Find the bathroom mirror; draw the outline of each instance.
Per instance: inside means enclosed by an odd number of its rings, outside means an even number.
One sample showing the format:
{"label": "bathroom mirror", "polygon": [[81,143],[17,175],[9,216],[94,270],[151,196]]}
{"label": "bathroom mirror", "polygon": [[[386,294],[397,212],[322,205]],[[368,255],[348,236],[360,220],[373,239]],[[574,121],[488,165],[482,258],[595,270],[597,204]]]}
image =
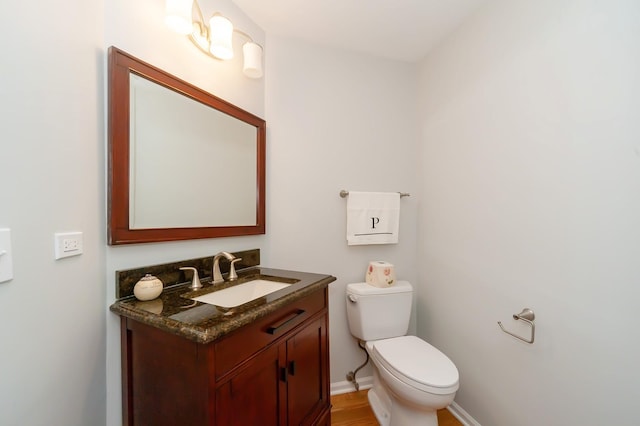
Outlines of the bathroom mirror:
{"label": "bathroom mirror", "polygon": [[266,124],[264,120],[132,56],[112,46],[109,50],[109,169],[108,186],[109,198],[108,229],[109,245],[261,234],[265,234],[265,152]]}

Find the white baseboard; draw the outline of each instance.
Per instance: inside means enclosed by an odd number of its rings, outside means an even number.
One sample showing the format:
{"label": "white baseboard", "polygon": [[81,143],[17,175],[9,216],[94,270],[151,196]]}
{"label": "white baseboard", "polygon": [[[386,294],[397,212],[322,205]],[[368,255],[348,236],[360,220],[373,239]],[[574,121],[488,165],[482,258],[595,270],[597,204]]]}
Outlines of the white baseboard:
{"label": "white baseboard", "polygon": [[447,409],[465,426],[481,426],[480,424],[454,401]]}
{"label": "white baseboard", "polygon": [[[447,409],[465,426],[482,426],[476,420],[454,401]],[[354,384],[348,381],[342,381],[340,382],[331,383],[331,389],[330,391],[331,395],[337,395],[356,391]],[[371,388],[373,385],[373,376],[366,376],[368,377],[356,378],[359,385],[359,390],[363,390]]]}
{"label": "white baseboard", "polygon": [[[356,391],[355,387],[353,383],[348,381],[342,381],[340,382],[331,383],[331,389],[330,391],[331,395],[335,395],[347,393]],[[371,388],[373,384],[373,376],[366,376],[368,377],[356,378],[359,385],[359,390],[363,390]]]}

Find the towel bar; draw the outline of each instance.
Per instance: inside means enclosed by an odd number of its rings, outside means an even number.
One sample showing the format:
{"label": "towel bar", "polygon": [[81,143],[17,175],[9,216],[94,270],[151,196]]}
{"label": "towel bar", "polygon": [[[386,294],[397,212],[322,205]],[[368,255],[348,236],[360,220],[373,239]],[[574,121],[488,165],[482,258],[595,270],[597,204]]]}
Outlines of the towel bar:
{"label": "towel bar", "polygon": [[[341,190],[339,194],[340,194],[340,197],[345,198],[349,195],[349,191],[345,190]],[[397,192],[399,193],[401,198],[404,197],[409,197],[410,195],[410,193],[401,192]]]}
{"label": "towel bar", "polygon": [[518,339],[530,344],[534,344],[535,332],[535,323],[534,325],[535,316],[534,312],[529,308],[525,308],[518,314],[513,314],[513,319],[516,320],[523,321],[531,326],[531,338],[532,339],[528,340],[506,330],[500,321],[498,321],[498,324],[502,330],[504,332]]}

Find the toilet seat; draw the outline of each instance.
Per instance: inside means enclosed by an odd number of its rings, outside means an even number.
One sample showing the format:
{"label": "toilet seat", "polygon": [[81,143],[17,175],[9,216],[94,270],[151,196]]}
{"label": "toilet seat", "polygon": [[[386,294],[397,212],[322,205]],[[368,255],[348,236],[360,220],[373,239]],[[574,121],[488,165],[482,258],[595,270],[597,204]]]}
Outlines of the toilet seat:
{"label": "toilet seat", "polygon": [[428,393],[443,395],[455,392],[459,385],[459,377],[458,370],[450,359],[436,348],[416,336],[401,336],[392,338],[367,342],[370,355],[380,363],[394,376],[408,385]]}

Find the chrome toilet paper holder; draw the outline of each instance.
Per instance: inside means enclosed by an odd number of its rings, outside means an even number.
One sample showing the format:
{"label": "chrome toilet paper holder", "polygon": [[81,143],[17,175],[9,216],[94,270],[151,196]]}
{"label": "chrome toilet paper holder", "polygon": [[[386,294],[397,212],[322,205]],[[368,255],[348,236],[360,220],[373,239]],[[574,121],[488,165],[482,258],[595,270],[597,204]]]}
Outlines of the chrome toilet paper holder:
{"label": "chrome toilet paper holder", "polygon": [[519,314],[513,314],[513,319],[527,323],[531,328],[531,336],[530,341],[505,329],[500,321],[497,322],[502,331],[518,339],[530,344],[534,344],[535,334],[535,325],[534,321],[535,319],[535,315],[532,309],[528,308],[523,308]]}

